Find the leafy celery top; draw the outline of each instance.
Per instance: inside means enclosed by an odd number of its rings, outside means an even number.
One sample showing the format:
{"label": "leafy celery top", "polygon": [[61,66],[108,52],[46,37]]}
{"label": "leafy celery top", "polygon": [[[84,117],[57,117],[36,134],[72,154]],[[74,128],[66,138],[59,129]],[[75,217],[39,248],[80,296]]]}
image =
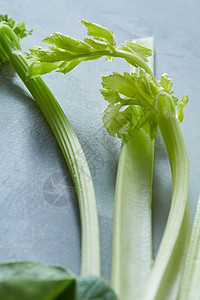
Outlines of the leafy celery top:
{"label": "leafy celery top", "polygon": [[[93,60],[106,56],[106,60],[111,60],[115,57],[119,57],[123,58],[132,65],[140,69],[139,73],[125,73],[122,75],[118,73],[114,73],[109,76],[102,76],[102,88],[100,90],[104,98],[109,104],[104,113],[103,120],[105,128],[111,136],[117,136],[125,140],[134,137],[138,130],[142,129],[153,139],[157,132],[157,119],[159,107],[162,107],[159,111],[170,116],[176,114],[178,121],[182,123],[184,110],[189,98],[185,94],[181,100],[174,96],[172,89],[172,82],[167,74],[163,74],[158,82],[155,78],[147,63],[148,57],[152,55],[151,50],[138,44],[126,41],[123,44],[117,45],[112,31],[108,29],[93,23],[85,21],[81,21],[87,28],[89,37],[81,41],[59,33],[54,33],[45,38],[42,42],[49,46],[43,47],[37,46],[30,48],[30,53],[26,53],[26,57],[34,62],[30,65],[28,78],[32,78],[56,70],[59,72],[66,73],[70,71],[82,61]],[[177,111],[174,110],[177,104]]]}
{"label": "leafy celery top", "polygon": [[[16,49],[21,49],[20,45],[19,40],[27,36],[27,35],[31,35],[33,30],[27,31],[25,27],[25,23],[23,21],[16,24],[14,20],[12,18],[8,18],[8,15],[0,15],[0,29],[2,26],[6,26],[9,31],[10,35],[10,38],[15,45],[16,47]],[[2,64],[3,63],[9,60],[8,57],[5,52],[0,45],[0,68]],[[14,31],[15,35],[13,33]]]}

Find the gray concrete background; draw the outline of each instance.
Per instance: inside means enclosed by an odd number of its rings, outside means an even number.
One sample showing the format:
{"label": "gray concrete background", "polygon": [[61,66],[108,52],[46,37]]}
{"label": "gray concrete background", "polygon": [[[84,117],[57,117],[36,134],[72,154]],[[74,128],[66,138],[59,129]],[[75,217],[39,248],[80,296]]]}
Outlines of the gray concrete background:
{"label": "gray concrete background", "polygon": [[[25,88],[7,63],[0,71],[0,213],[0,262],[19,259],[30,259],[52,264],[58,264],[68,268],[78,274],[80,269],[80,227],[77,201],[66,165],[58,146],[46,122]],[[193,218],[199,192],[200,178],[200,134],[199,125],[200,103],[199,99],[200,91],[200,13],[198,1],[175,0],[163,1],[114,0],[110,1],[42,0],[29,1],[21,0],[0,0],[0,14],[7,14],[18,21],[24,20],[28,29],[34,29],[33,35],[22,41],[23,50],[27,51],[29,46],[38,45],[45,36],[56,31],[78,38],[84,38],[87,30],[77,21],[84,19],[95,22],[114,30],[117,42],[153,35],[155,39],[156,59],[156,75],[158,79],[162,73],[167,72],[174,80],[174,90],[179,97],[186,93],[190,98],[182,128],[188,149],[190,164],[190,194],[191,213]],[[83,63],[69,74],[65,75],[52,73],[43,77],[59,102],[70,121],[85,151],[93,177],[99,215],[101,240],[102,275],[109,280],[110,272],[112,225],[115,180],[120,146],[119,142],[106,135],[102,127],[101,117],[106,105],[99,92],[101,76],[116,71],[121,72],[130,70],[128,64],[117,59],[112,63],[101,61]],[[171,183],[168,159],[160,135],[156,139],[153,196],[153,225],[154,253],[156,253],[163,231],[169,208]],[[51,194],[47,199],[47,193]]]}

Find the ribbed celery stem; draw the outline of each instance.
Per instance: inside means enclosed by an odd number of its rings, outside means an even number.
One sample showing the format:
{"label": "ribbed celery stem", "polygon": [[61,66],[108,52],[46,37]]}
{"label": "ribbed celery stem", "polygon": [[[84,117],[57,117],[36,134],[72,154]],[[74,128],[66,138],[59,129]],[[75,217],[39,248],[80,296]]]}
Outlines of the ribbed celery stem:
{"label": "ribbed celery stem", "polygon": [[158,125],[164,141],[168,155],[171,168],[172,178],[172,195],[170,211],[163,237],[149,278],[144,298],[145,300],[176,299],[177,293],[177,284],[179,283],[180,271],[182,267],[183,258],[187,245],[190,227],[190,215],[188,199],[189,177],[189,168],[187,151],[183,136],[175,115],[175,109],[170,97],[165,95],[161,95],[157,103],[158,117]]}
{"label": "ribbed celery stem", "polygon": [[68,120],[56,99],[41,78],[37,77],[28,81],[26,79],[28,67],[28,63],[21,51],[14,41],[16,37],[13,31],[7,25],[0,25],[0,43],[1,47],[8,57],[9,61],[32,95],[48,123],[61,149],[70,171],[76,188],[78,198],[81,222],[82,236],[81,275],[87,275],[91,274],[98,275],[100,274],[100,261],[99,238],[99,230],[97,213],[95,197],[93,185],[87,162],[80,144],[76,135]]}
{"label": "ribbed celery stem", "polygon": [[186,300],[190,299],[195,300],[199,300],[200,298],[200,195],[199,198],[197,206],[194,220],[192,228],[192,231],[189,243],[188,251],[187,253],[181,280],[177,300]]}
{"label": "ribbed celery stem", "polygon": [[[122,143],[120,157],[118,166],[115,196],[113,232],[111,284],[121,300],[137,300],[141,298],[147,278],[150,272],[152,261],[152,235],[151,206],[152,190],[153,168],[154,144],[147,135],[146,133],[140,130],[135,138]],[[147,47],[153,48],[154,42],[152,38],[138,40],[137,42]],[[151,60],[151,69],[153,70],[154,59]]]}

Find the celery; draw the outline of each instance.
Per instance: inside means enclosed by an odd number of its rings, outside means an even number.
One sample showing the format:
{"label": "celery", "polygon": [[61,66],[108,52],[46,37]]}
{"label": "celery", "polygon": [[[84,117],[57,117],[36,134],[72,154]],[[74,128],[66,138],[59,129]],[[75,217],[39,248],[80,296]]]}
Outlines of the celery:
{"label": "celery", "polygon": [[186,300],[191,299],[196,300],[200,299],[200,288],[199,284],[200,280],[200,195],[199,198],[197,206],[194,220],[190,239],[187,253],[182,274],[177,300]]}
{"label": "celery", "polygon": [[74,131],[59,104],[51,92],[41,78],[39,77],[27,81],[27,75],[29,64],[22,53],[18,38],[15,33],[14,30],[4,21],[0,23],[0,59],[3,61],[9,60],[9,61],[32,95],[41,111],[46,119],[62,151],[72,176],[77,192],[80,212],[82,233],[82,246],[81,269],[81,274],[86,275],[90,274],[99,275],[100,273],[99,235],[98,221],[94,191],[90,173],[82,148]]}
{"label": "celery", "polygon": [[[140,131],[135,137],[122,144],[118,168],[115,195],[115,203],[113,227],[113,245],[112,258],[111,285],[118,295],[120,299],[141,299],[144,288],[151,269],[152,261],[152,219],[151,205],[153,170],[154,142],[144,132]],[[139,39],[137,43],[141,44],[153,50],[154,44],[153,38]],[[154,69],[154,55],[150,65],[152,70]]]}
{"label": "celery", "polygon": [[178,276],[179,278],[182,265],[182,260],[187,244],[190,227],[190,215],[188,199],[189,177],[189,168],[187,152],[183,136],[176,117],[175,111],[175,107],[169,96],[165,94],[161,94],[157,102],[158,118],[158,125],[164,141],[168,155],[172,174],[172,196],[170,212],[164,233],[148,282],[144,297],[145,300],[162,299],[176,299]]}
{"label": "celery", "polygon": [[[183,121],[184,108],[188,101],[188,96],[183,96],[180,100],[173,95],[172,86],[172,82],[167,74],[163,74],[159,81],[156,80],[152,71],[147,62],[152,53],[151,50],[135,43],[125,41],[123,44],[116,45],[113,33],[111,30],[90,22],[81,21],[87,28],[89,38],[84,39],[84,42],[59,33],[55,33],[42,40],[49,47],[36,47],[30,48],[30,53],[26,54],[29,59],[34,61],[31,65],[29,71],[29,78],[33,77],[56,70],[60,72],[67,73],[83,61],[98,59],[105,56],[107,60],[117,57],[123,58],[134,67],[138,68],[139,72],[130,74],[126,72],[122,75],[116,72],[109,76],[102,76],[102,87],[101,92],[108,104],[108,106],[104,113],[103,120],[104,126],[109,134],[114,137],[117,136],[131,145],[131,139],[136,139],[137,135],[142,131],[153,140],[157,132],[157,127],[160,130],[167,150],[172,173],[172,197],[171,206],[166,228],[159,249],[153,268],[151,272],[144,298],[145,300],[162,299],[170,299],[171,294],[176,295],[175,288],[171,284],[170,279],[176,277],[177,284],[182,263],[179,259],[177,265],[173,264],[177,257],[178,249],[183,250],[179,243],[184,244],[184,253],[188,236],[189,212],[188,200],[189,170],[187,152],[182,133],[178,123]],[[129,163],[127,169],[119,172],[123,174],[128,173]],[[123,161],[125,156],[122,149],[121,161]],[[144,174],[144,166],[142,166],[141,174]],[[128,249],[126,249],[123,253],[125,257]],[[115,272],[120,272],[118,267]],[[183,232],[185,233],[182,239]]]}

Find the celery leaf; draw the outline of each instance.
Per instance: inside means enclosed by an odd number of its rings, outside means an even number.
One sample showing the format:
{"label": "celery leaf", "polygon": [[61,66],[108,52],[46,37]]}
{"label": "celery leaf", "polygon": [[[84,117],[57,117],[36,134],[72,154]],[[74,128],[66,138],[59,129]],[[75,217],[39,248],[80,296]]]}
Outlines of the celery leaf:
{"label": "celery leaf", "polygon": [[[31,35],[33,30],[27,31],[25,27],[25,25],[23,21],[17,24],[15,24],[15,20],[11,19],[13,18],[8,18],[8,15],[0,15],[0,25],[1,27],[1,23],[6,25],[10,27],[14,32],[16,36],[17,39],[21,39],[27,36],[27,35]],[[2,64],[3,63],[9,60],[6,54],[0,46],[0,68]]]}
{"label": "celery leaf", "polygon": [[145,72],[141,71],[139,74],[133,73],[134,74],[125,73],[122,75],[118,73],[114,73],[111,75],[102,77],[102,89],[100,89],[101,93],[104,97],[104,99],[110,103],[104,113],[103,120],[104,126],[105,128],[111,136],[117,136],[126,140],[131,137],[133,138],[141,128],[153,139],[157,131],[156,112],[155,108],[156,96],[157,96],[155,86]]}
{"label": "celery leaf", "polygon": [[[63,63],[62,65],[57,71],[65,73],[70,71],[82,61],[93,60],[98,59],[104,56],[106,61],[112,61],[114,57],[123,57],[128,62],[134,66],[143,68],[145,70],[152,76],[151,70],[149,68],[146,64],[148,57],[152,55],[152,51],[147,48],[131,42],[125,41],[124,44],[117,46],[114,36],[113,31],[97,24],[82,20],[81,23],[86,26],[88,38],[86,38],[82,41],[68,36],[58,32],[56,32],[43,39],[43,42],[49,47],[32,47],[29,54],[26,52],[26,56],[30,61],[41,62],[54,62],[59,61]],[[35,77],[36,73],[33,74],[30,69],[29,77]],[[46,71],[51,73],[51,67]],[[156,84],[156,80],[153,77],[153,79]],[[41,75],[39,72],[37,76]],[[53,66],[52,70],[54,70]]]}
{"label": "celery leaf", "polygon": [[189,99],[187,95],[184,95],[178,102],[177,111],[176,115],[179,122],[180,124],[183,120],[184,116],[184,111],[186,104],[187,106],[188,100]]}
{"label": "celery leaf", "polygon": [[113,105],[111,104],[105,109],[103,119],[104,127],[111,136],[115,137],[116,135],[120,138],[126,138],[130,133],[131,128],[132,114],[131,107],[126,108],[125,110],[121,111],[120,110],[122,106],[123,105],[119,104]]}
{"label": "celery leaf", "polygon": [[30,79],[30,77],[29,75],[31,72],[31,76],[32,78],[41,75],[48,73],[58,68],[61,63],[59,62],[55,62],[51,63],[47,62],[36,62],[38,61],[34,62],[29,66],[29,73],[27,76],[27,79]]}
{"label": "celery leaf", "polygon": [[116,44],[113,33],[113,31],[99,25],[94,23],[82,20],[81,19],[81,23],[87,27],[88,32],[88,36],[92,36],[94,39],[99,40],[111,45],[111,46],[115,46]]}
{"label": "celery leaf", "polygon": [[172,81],[172,80],[167,73],[163,73],[165,74],[161,75],[160,84],[164,89],[167,93],[172,93],[171,89],[173,84]]}
{"label": "celery leaf", "polygon": [[11,18],[8,18],[8,15],[0,15],[0,22],[2,22],[7,25],[11,28],[12,28],[15,33],[19,39],[21,39],[27,36],[27,35],[31,35],[33,30],[27,31],[25,27],[25,23],[23,21],[17,24],[16,26],[15,22],[16,21]]}
{"label": "celery leaf", "polygon": [[82,53],[90,51],[91,47],[88,44],[77,39],[75,39],[61,33],[56,32],[43,39],[42,42],[46,44],[47,45],[59,48],[65,50],[66,50],[69,52],[78,53]]}
{"label": "celery leaf", "polygon": [[148,57],[152,55],[152,50],[146,47],[139,45],[139,44],[127,41],[126,41],[118,46],[116,47],[120,50],[122,50],[127,51],[133,53],[138,56],[146,62],[148,61]]}

